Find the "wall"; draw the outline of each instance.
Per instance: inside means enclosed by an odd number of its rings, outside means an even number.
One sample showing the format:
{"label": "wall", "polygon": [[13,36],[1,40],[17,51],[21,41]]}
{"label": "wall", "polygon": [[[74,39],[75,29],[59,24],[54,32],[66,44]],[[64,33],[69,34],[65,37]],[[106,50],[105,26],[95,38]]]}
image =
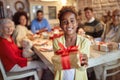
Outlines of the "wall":
{"label": "wall", "polygon": [[[120,0],[77,0],[78,5],[77,3],[77,8],[82,10],[83,11],[85,7],[90,6],[91,8],[92,6],[96,17],[99,18],[103,15],[105,15],[108,10],[112,11],[113,10],[120,7]],[[83,13],[84,15],[84,12]]]}
{"label": "wall", "polygon": [[[120,0],[66,0],[68,1],[67,5],[71,5],[76,6],[76,7],[79,11],[80,8],[83,12],[84,7],[88,6],[93,7],[95,15],[95,16],[99,18],[103,15],[109,10],[111,10],[111,11],[115,9],[115,8],[119,8],[120,6]],[[0,0],[1,1],[5,4],[4,5],[5,10],[4,11],[6,16],[8,15],[7,13],[15,14],[14,13],[16,12],[15,7],[15,2],[18,1],[22,1],[25,6],[24,12],[25,11],[29,13],[30,6],[29,6],[28,2],[32,4],[30,5],[34,4],[38,4],[37,5],[41,4],[39,5],[44,5],[46,7],[45,12],[46,16],[44,17],[48,18],[48,14],[47,10],[48,12],[47,7],[49,5],[53,5],[57,6],[57,12],[58,14],[58,10],[63,6],[60,1],[62,0],[58,0],[58,1],[57,3],[53,2],[49,4],[50,3],[46,3],[39,1],[41,0]],[[7,8],[6,7],[8,4],[10,7],[11,12],[7,12]],[[50,22],[54,22],[54,20],[50,20]],[[31,19],[33,19],[32,17]]]}
{"label": "wall", "polygon": [[[43,0],[43,2],[39,0],[28,0],[29,4],[30,12],[30,20],[32,21],[34,19],[34,15],[32,14],[34,14],[33,10],[33,6],[38,6],[36,5],[40,6],[39,5],[43,6],[44,17],[48,20],[51,26],[53,27],[60,24],[59,23],[59,22],[57,18],[55,19],[49,19],[48,5],[49,6],[56,6],[56,10],[57,8],[56,13],[56,17],[58,13],[62,6],[64,6],[61,2],[61,0],[50,2],[44,2]],[[73,2],[75,0],[69,0],[69,3],[68,1],[66,5],[74,5]]]}
{"label": "wall", "polygon": [[33,6],[39,6],[39,5],[43,6],[44,17],[48,20],[49,20],[50,24],[53,26],[54,26],[53,23],[56,24],[59,22],[57,21],[59,20],[55,19],[50,20],[48,17],[48,13],[49,15],[48,10],[48,6],[56,6],[57,12],[55,13],[57,13],[59,8],[61,7],[56,5],[58,5],[58,3],[56,2],[48,2],[50,3],[46,2],[34,1],[29,0],[31,1],[29,1],[30,7],[30,19],[31,21],[35,18],[34,15],[36,12],[34,14],[33,10]]}
{"label": "wall", "polygon": [[[15,3],[18,1],[24,2],[23,3],[25,7],[24,11],[26,11],[30,17],[30,21],[34,19],[33,14],[32,6],[37,5],[41,5],[45,8],[44,9],[45,18],[47,18],[52,26],[54,26],[59,23],[58,20],[59,19],[49,19],[48,13],[49,15],[48,10],[48,6],[56,6],[57,10],[56,13],[56,17],[58,13],[58,12],[62,6],[63,6],[65,5],[61,3],[63,2],[60,2],[63,0],[59,0],[55,2],[43,2],[40,0],[0,0],[1,1],[5,4],[4,5],[5,11],[4,9],[5,15],[6,17],[13,18],[11,17],[17,10],[15,8]],[[67,5],[76,5],[74,1],[75,0],[67,0],[66,6]],[[9,7],[11,8],[7,9],[7,5],[11,6]]]}
{"label": "wall", "polygon": [[[5,4],[3,4],[4,6],[4,10],[6,18],[8,15],[11,15],[15,13],[16,11],[15,6],[15,2],[18,1],[22,1],[25,7],[24,11],[29,12],[28,7],[29,9],[27,0],[0,0],[1,1]],[[8,11],[7,6],[8,4],[10,7],[10,9]]]}

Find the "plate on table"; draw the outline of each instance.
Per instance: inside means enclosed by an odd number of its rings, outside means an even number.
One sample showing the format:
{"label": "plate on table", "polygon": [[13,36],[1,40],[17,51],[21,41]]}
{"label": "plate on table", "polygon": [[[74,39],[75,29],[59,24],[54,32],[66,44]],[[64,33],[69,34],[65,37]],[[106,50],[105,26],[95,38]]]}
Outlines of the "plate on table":
{"label": "plate on table", "polygon": [[42,46],[47,44],[49,42],[46,40],[38,40],[40,41],[36,41],[35,40],[34,45],[38,46]]}
{"label": "plate on table", "polygon": [[48,52],[53,51],[53,47],[51,46],[42,46],[44,47],[40,47],[39,50],[43,52]]}

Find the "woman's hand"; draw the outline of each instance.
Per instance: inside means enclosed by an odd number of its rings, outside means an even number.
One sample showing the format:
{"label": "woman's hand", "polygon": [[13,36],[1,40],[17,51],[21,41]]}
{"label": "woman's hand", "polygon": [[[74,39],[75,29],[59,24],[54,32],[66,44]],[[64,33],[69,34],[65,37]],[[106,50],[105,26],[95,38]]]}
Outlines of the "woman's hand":
{"label": "woman's hand", "polygon": [[81,59],[81,66],[83,66],[87,67],[88,65],[88,58],[86,54],[82,54]]}
{"label": "woman's hand", "polygon": [[114,42],[108,42],[107,44],[109,49],[111,50],[115,50],[118,49],[119,45],[118,47],[118,43]]}

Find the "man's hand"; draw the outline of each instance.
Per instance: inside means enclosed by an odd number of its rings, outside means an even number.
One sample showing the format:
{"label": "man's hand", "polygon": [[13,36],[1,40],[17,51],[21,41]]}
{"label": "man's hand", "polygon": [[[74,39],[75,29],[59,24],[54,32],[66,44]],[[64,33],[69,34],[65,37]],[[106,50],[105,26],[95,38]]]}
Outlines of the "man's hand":
{"label": "man's hand", "polygon": [[49,29],[45,28],[44,29],[40,29],[39,32],[40,33],[45,32]]}
{"label": "man's hand", "polygon": [[119,45],[118,47],[118,43],[114,42],[108,42],[107,44],[109,49],[111,50],[115,50],[118,49]]}

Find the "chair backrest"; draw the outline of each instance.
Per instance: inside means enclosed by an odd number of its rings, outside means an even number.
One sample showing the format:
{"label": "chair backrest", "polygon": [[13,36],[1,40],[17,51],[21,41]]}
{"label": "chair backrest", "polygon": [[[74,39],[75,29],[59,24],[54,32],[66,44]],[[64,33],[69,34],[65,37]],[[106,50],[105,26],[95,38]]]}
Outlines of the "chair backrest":
{"label": "chair backrest", "polygon": [[34,76],[35,80],[39,80],[39,78],[36,71],[31,69],[32,70],[27,71],[29,70],[18,72],[6,72],[2,63],[1,58],[0,61],[0,69],[4,80],[10,80],[19,79],[31,76]]}
{"label": "chair backrest", "polygon": [[106,78],[110,76],[114,76],[119,73],[120,73],[120,69],[118,70],[113,71],[109,73],[106,71],[113,69],[119,68],[120,67],[120,63],[117,63],[117,64],[106,66],[104,67],[103,76],[102,80],[106,80]]}
{"label": "chair backrest", "polygon": [[2,63],[1,58],[0,60],[0,68],[2,75],[4,79],[5,80],[6,76],[7,78],[6,72]]}

